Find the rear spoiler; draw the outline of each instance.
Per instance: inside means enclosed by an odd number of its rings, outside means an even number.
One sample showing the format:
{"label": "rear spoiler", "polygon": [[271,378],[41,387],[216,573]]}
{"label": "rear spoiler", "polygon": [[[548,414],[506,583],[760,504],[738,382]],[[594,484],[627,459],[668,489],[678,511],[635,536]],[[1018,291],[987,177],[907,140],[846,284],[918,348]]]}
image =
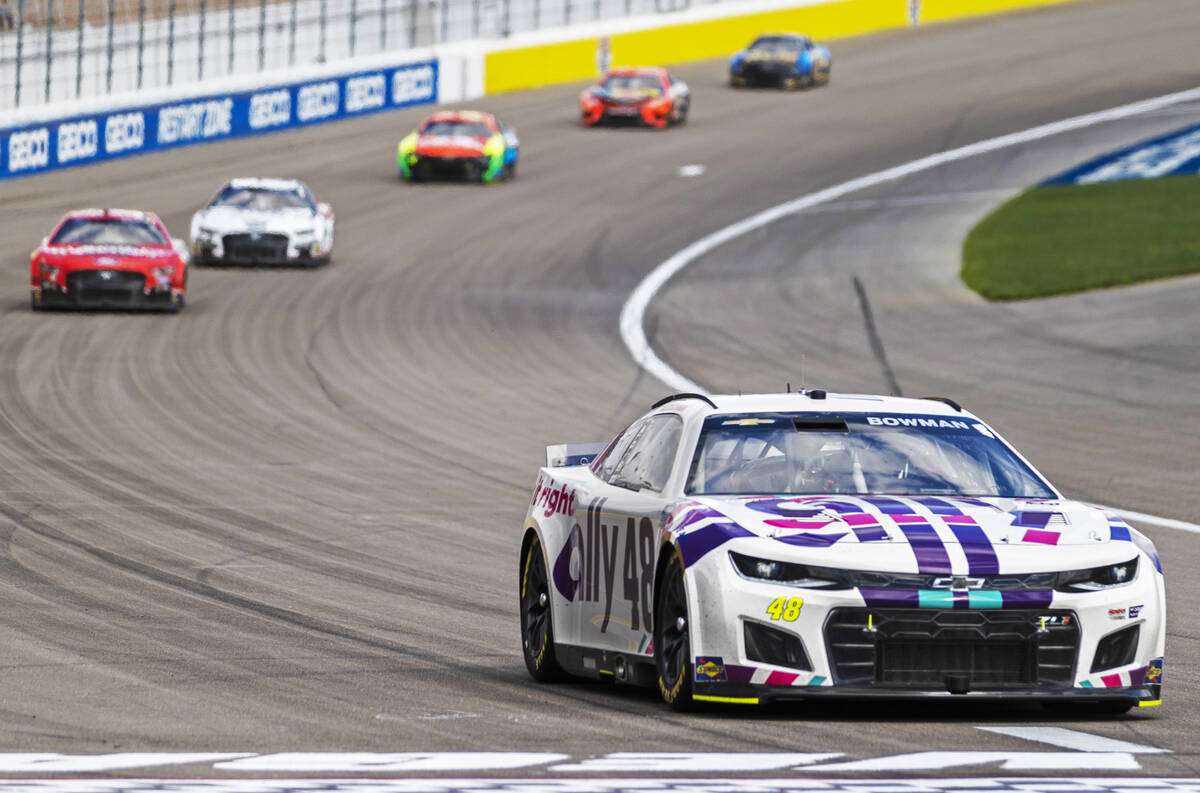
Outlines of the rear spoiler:
{"label": "rear spoiler", "polygon": [[551,468],[590,464],[606,447],[606,443],[581,443],[579,444],[564,444],[550,445],[546,447],[546,465]]}

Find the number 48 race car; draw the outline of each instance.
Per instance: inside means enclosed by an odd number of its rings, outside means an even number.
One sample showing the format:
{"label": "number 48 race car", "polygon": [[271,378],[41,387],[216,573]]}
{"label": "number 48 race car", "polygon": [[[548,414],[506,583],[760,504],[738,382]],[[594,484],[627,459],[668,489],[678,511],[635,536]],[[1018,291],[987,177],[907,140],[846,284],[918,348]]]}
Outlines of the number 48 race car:
{"label": "number 48 race car", "polygon": [[657,687],[665,701],[680,710],[701,702],[748,704],[838,696],[1032,700],[1101,713],[1159,704],[1165,636],[1164,578],[1153,543],[1113,514],[1063,497],[988,425],[949,401],[807,392],[797,394],[666,398],[607,444],[551,446],[538,476],[520,544],[519,597],[524,655],[530,674],[540,682],[575,676]]}

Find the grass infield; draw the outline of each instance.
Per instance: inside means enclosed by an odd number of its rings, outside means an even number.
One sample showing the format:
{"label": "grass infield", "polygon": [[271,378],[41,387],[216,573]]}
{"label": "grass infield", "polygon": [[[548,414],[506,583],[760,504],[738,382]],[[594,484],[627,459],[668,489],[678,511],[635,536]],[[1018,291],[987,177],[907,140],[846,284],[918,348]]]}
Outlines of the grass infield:
{"label": "grass infield", "polygon": [[996,209],[973,229],[964,243],[962,278],[968,286],[989,300],[1015,300],[1078,292],[1200,272],[1200,225],[1195,217],[1200,203],[1200,176],[1191,175],[1068,186],[1039,186],[1028,190]]}

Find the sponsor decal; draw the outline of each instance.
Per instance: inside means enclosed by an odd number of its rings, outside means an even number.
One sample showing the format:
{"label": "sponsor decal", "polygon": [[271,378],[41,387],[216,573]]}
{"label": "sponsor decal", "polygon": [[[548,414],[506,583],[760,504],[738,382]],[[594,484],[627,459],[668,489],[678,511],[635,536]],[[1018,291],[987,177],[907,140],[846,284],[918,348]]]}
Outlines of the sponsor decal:
{"label": "sponsor decal", "polygon": [[1126,615],[1126,608],[1115,608],[1108,610],[1108,615],[1110,619],[1118,620],[1125,619]]}
{"label": "sponsor decal", "polygon": [[600,633],[605,633],[615,615],[613,611],[614,600],[621,602],[629,611],[628,627],[635,632],[650,628],[656,528],[649,517],[609,516],[602,513],[606,498],[591,500],[585,511],[584,525],[574,524],[555,562],[552,575],[556,588],[570,602],[605,604],[599,626]]}
{"label": "sponsor decal", "polygon": [[0,178],[27,175],[54,168],[72,166],[104,159],[230,137],[262,133],[288,128],[300,123],[314,123],[356,114],[437,101],[437,60],[431,60],[377,71],[346,75],[315,82],[293,84],[126,109],[97,116],[67,118],[42,126],[3,130],[0,134]]}
{"label": "sponsor decal", "polygon": [[973,427],[965,421],[911,416],[867,416],[866,420],[869,425],[875,426],[936,428],[947,429],[969,430]]}
{"label": "sponsor decal", "polygon": [[222,100],[207,100],[163,107],[158,112],[157,141],[159,145],[169,145],[186,142],[213,139],[229,135],[232,129],[232,118],[233,100],[227,98]]}
{"label": "sponsor decal", "polygon": [[576,492],[565,484],[558,486],[553,478],[540,476],[530,505],[541,510],[544,517],[548,518],[555,513],[574,517]]}
{"label": "sponsor decal", "polygon": [[775,419],[757,418],[743,418],[741,419],[729,420],[722,422],[722,426],[754,426],[766,424],[775,424]]}
{"label": "sponsor decal", "polygon": [[105,122],[105,152],[110,155],[144,148],[145,140],[145,117],[143,113],[139,112],[120,113],[108,117]]}
{"label": "sponsor decal", "polygon": [[1144,607],[1144,604],[1139,604],[1128,607],[1128,615],[1130,619],[1135,619],[1139,617],[1141,611]]}
{"label": "sponsor decal", "polygon": [[1145,179],[1184,174],[1194,174],[1200,171],[1200,125],[1193,125],[1096,158],[1056,176],[1043,183],[1047,185],[1084,184],[1135,179]]}
{"label": "sponsor decal", "polygon": [[695,657],[695,678],[697,682],[725,682],[727,678],[725,665],[722,657],[708,657]]}
{"label": "sponsor decal", "polygon": [[297,117],[299,121],[304,122],[331,117],[338,113],[340,105],[340,89],[337,81],[327,81],[304,86],[300,89],[297,96]]}
{"label": "sponsor decal", "polygon": [[99,143],[98,126],[95,120],[88,119],[83,121],[63,123],[57,129],[57,158],[60,165],[75,161],[94,158],[99,152]]}
{"label": "sponsor decal", "polygon": [[8,170],[13,173],[42,168],[49,166],[49,146],[50,134],[48,128],[43,127],[13,133],[8,139]]}
{"label": "sponsor decal", "polygon": [[434,64],[422,64],[418,66],[398,69],[392,74],[392,104],[398,106],[433,101],[436,95],[437,74]]}
{"label": "sponsor decal", "polygon": [[345,112],[354,113],[383,107],[386,103],[387,98],[386,81],[383,73],[347,79],[346,88]]}
{"label": "sponsor decal", "polygon": [[1041,630],[1047,630],[1048,628],[1057,626],[1066,627],[1072,625],[1072,618],[1068,615],[1046,615],[1038,618],[1036,622],[1039,626]]}
{"label": "sponsor decal", "polygon": [[291,92],[284,87],[278,90],[252,95],[250,102],[248,123],[251,129],[267,129],[273,127],[287,125],[291,120]]}
{"label": "sponsor decal", "polygon": [[1163,675],[1163,659],[1159,658],[1152,661],[1146,670],[1144,679],[1147,684],[1161,684]]}

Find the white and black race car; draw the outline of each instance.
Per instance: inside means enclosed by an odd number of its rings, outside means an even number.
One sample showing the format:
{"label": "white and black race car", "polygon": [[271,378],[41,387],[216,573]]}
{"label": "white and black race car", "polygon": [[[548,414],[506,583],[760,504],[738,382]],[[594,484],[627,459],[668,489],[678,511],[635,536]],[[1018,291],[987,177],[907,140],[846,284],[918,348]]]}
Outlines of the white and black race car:
{"label": "white and black race car", "polygon": [[519,577],[521,632],[527,668],[541,682],[571,675],[658,687],[665,701],[681,709],[702,702],[743,704],[834,696],[1033,700],[1107,713],[1160,702],[1165,634],[1164,577],[1151,540],[1102,508],[1067,500],[991,428],[950,401],[807,391],[779,395],[727,396],[678,395],[662,400],[609,443],[548,447],[522,531]]}
{"label": "white and black race car", "polygon": [[329,261],[333,252],[335,215],[329,204],[318,201],[304,183],[293,179],[238,178],[224,185],[206,207],[195,214],[191,224],[191,246],[193,261],[199,264],[228,264],[319,265]]}

